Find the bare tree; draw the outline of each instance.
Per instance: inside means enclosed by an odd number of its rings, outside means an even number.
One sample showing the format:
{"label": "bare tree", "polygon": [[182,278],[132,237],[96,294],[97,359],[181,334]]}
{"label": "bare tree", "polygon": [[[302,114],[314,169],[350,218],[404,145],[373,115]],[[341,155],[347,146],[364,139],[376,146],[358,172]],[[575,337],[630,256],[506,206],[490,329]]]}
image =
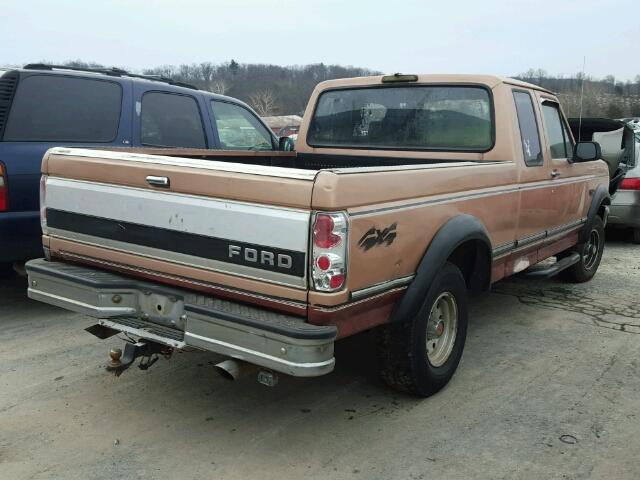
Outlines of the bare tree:
{"label": "bare tree", "polygon": [[256,111],[260,116],[269,116],[274,114],[276,110],[277,102],[276,98],[272,92],[272,91],[266,89],[260,90],[254,93],[249,96],[249,103]]}
{"label": "bare tree", "polygon": [[222,95],[224,95],[228,88],[224,80],[215,80],[211,82],[209,90],[214,93]]}

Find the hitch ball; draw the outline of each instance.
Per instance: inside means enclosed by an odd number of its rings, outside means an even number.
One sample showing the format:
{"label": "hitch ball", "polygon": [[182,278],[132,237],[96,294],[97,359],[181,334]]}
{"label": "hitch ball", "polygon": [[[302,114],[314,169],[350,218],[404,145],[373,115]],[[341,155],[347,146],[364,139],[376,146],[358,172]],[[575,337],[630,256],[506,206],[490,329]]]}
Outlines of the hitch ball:
{"label": "hitch ball", "polygon": [[107,366],[107,369],[111,370],[112,369],[116,369],[120,367],[122,365],[121,360],[122,354],[122,350],[118,348],[114,348],[109,351],[109,355],[110,359]]}

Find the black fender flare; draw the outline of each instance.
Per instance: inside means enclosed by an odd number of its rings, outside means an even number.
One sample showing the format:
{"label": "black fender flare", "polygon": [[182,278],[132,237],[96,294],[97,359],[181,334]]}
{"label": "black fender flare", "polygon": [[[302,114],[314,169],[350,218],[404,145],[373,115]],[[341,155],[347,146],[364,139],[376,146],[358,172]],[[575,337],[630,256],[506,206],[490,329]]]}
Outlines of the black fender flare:
{"label": "black fender flare", "polygon": [[396,306],[391,316],[391,322],[404,322],[410,320],[418,311],[437,273],[444,265],[453,252],[461,245],[468,241],[480,241],[488,248],[489,276],[482,288],[488,290],[490,286],[492,251],[491,242],[485,226],[474,216],[467,214],[460,214],[450,219],[440,228],[431,241],[416,271],[415,277],[401,300]]}
{"label": "black fender flare", "polygon": [[[587,239],[593,225],[594,220],[603,205],[610,205],[611,199],[608,188],[602,185],[598,185],[593,194],[591,204],[589,208],[585,224],[582,228],[579,234],[579,243],[584,243]],[[606,218],[602,219],[606,222]]]}

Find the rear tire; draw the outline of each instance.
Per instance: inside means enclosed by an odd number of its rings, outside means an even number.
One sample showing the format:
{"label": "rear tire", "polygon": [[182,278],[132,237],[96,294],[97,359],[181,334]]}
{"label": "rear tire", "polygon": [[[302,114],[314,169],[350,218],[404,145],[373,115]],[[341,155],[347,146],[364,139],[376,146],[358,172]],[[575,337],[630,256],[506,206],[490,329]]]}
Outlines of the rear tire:
{"label": "rear tire", "polygon": [[602,219],[597,215],[593,222],[591,230],[587,239],[584,243],[578,244],[568,252],[576,252],[580,254],[580,258],[579,262],[560,273],[564,280],[574,283],[582,283],[590,280],[595,275],[600,263],[604,249],[605,235],[604,227]]}
{"label": "rear tire", "polygon": [[637,244],[640,244],[640,228],[636,228],[632,229],[632,241]]}
{"label": "rear tire", "polygon": [[378,348],[381,362],[381,376],[388,385],[397,390],[420,396],[427,397],[437,392],[447,384],[455,372],[462,355],[466,338],[468,319],[468,303],[466,282],[459,268],[448,261],[436,276],[419,311],[412,320],[406,323],[391,324],[381,329]]}

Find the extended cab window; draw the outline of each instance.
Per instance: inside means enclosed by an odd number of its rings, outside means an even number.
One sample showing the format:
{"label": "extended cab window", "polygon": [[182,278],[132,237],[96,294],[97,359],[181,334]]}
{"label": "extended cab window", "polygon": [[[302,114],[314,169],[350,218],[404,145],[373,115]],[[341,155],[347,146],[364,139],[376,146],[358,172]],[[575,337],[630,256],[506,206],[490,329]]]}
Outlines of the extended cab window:
{"label": "extended cab window", "polygon": [[157,92],[148,92],[143,95],[141,107],[141,143],[145,145],[164,147],[206,148],[207,146],[201,115],[195,98],[185,95]]}
{"label": "extended cab window", "polygon": [[269,132],[253,114],[243,107],[230,103],[219,101],[212,101],[212,107],[214,114],[218,134],[222,149],[257,150],[273,150],[272,138]]}
{"label": "extended cab window", "polygon": [[552,159],[561,159],[568,158],[572,155],[573,143],[568,131],[562,119],[558,105],[551,102],[544,102],[542,106],[546,131]]}
{"label": "extended cab window", "polygon": [[385,149],[425,149],[487,151],[493,146],[491,100],[487,90],[480,87],[438,86],[413,86],[409,87],[383,87],[328,90],[320,96],[310,126],[307,142],[310,146],[325,147],[347,147]]}
{"label": "extended cab window", "polygon": [[527,166],[535,166],[543,164],[543,158],[541,150],[540,138],[531,96],[528,92],[514,91],[513,93],[517,114],[522,144],[524,160]]}
{"label": "extended cab window", "polygon": [[54,75],[32,75],[22,78],[19,83],[3,138],[6,141],[38,141],[107,143],[116,139],[121,110],[122,92],[120,85],[114,82]]}

